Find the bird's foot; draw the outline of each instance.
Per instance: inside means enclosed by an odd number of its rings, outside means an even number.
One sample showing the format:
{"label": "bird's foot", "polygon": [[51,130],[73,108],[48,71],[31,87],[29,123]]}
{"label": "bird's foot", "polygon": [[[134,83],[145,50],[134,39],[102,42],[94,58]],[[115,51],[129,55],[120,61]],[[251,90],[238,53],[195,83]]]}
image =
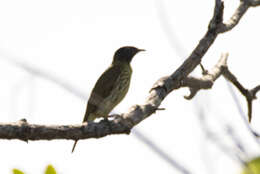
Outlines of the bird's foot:
{"label": "bird's foot", "polygon": [[109,119],[107,118],[113,118],[118,115],[115,114],[111,114],[113,115],[109,115],[105,118]]}
{"label": "bird's foot", "polygon": [[102,120],[107,126],[110,132],[112,129],[111,124],[108,118],[109,117],[104,117],[104,119]]}
{"label": "bird's foot", "polygon": [[105,122],[109,122],[109,121],[108,117],[104,117],[103,121]]}

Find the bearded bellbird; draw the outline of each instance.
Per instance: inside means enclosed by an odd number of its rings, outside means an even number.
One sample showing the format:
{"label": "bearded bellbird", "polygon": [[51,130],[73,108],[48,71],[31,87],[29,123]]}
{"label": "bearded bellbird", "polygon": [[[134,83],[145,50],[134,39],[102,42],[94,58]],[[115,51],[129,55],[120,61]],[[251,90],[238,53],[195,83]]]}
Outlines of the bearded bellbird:
{"label": "bearded bellbird", "polygon": [[[132,69],[130,65],[131,60],[137,53],[141,51],[146,51],[143,49],[139,49],[135,47],[130,46],[126,46],[120,48],[115,52],[112,63],[108,69],[103,73],[97,81],[91,93],[87,106],[83,122],[92,121],[97,118],[102,117],[107,118],[112,109],[118,104],[120,103],[127,93],[129,88],[132,73]],[[76,139],[72,151],[73,152],[77,143]]]}

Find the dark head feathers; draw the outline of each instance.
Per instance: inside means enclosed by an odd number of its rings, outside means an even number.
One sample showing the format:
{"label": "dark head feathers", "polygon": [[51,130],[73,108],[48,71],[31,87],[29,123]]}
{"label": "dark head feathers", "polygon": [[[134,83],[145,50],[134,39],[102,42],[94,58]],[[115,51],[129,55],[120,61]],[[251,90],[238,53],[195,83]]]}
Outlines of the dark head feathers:
{"label": "dark head feathers", "polygon": [[132,59],[137,53],[141,51],[146,51],[143,49],[139,49],[135,47],[131,46],[124,46],[126,47],[122,47],[117,50],[114,55],[113,62],[113,63],[116,62],[120,61],[121,62],[125,62],[130,63]]}

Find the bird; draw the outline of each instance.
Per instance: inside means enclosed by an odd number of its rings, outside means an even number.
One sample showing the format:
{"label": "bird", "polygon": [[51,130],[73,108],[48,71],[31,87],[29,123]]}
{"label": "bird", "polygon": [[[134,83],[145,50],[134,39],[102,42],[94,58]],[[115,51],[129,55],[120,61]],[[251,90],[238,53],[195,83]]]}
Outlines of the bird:
{"label": "bird", "polygon": [[[114,54],[112,63],[103,73],[99,78],[96,83],[92,91],[89,99],[87,105],[83,121],[83,123],[86,122],[93,121],[97,118],[104,117],[102,118],[107,118],[109,113],[113,110],[113,108],[121,102],[126,95],[128,91],[130,84],[132,72],[132,68],[130,64],[134,56],[138,53],[146,50],[142,49],[139,49],[133,46],[125,46],[118,49]],[[72,149],[72,153],[74,152],[78,139],[77,141],[76,139]]]}

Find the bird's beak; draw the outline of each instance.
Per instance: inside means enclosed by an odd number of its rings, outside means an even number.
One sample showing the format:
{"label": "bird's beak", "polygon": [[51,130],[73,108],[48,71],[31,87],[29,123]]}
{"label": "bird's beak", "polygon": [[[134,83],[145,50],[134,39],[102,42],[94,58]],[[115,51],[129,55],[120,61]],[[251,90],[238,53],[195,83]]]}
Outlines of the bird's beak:
{"label": "bird's beak", "polygon": [[147,51],[144,49],[138,49],[138,52],[143,51]]}

